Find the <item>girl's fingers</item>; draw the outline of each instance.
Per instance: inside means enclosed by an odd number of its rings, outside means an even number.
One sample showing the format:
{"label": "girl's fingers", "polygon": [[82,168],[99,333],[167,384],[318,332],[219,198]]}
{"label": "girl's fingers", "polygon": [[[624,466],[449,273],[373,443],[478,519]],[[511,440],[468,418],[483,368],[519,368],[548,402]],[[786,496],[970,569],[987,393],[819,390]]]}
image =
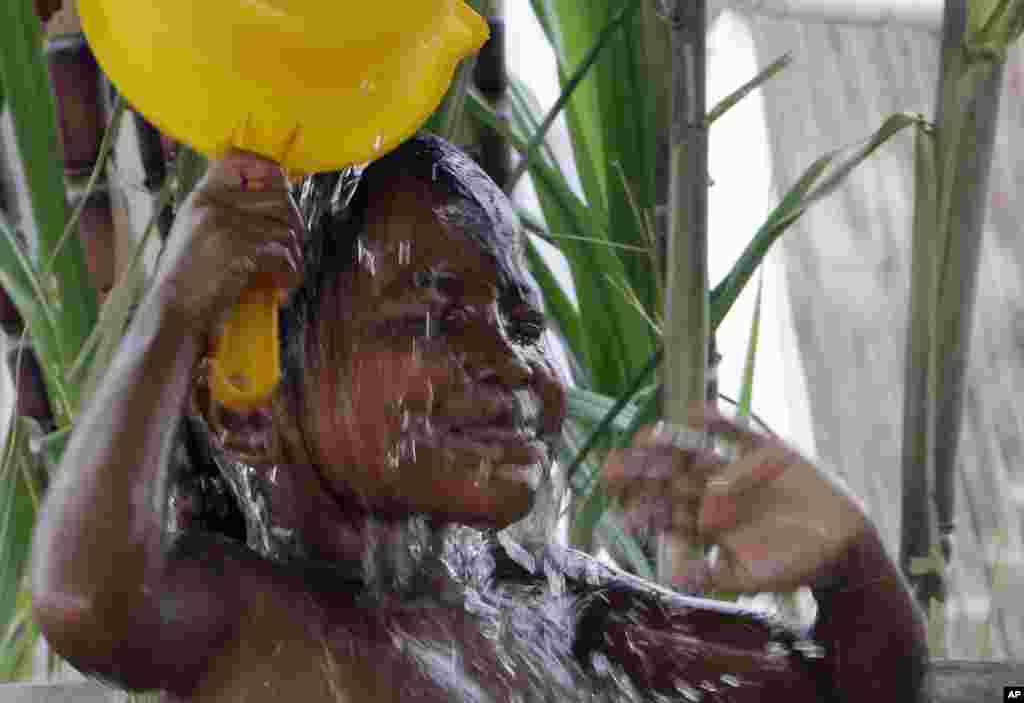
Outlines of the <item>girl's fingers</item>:
{"label": "girl's fingers", "polygon": [[670,528],[674,533],[687,542],[696,542],[700,537],[699,524],[698,520],[700,508],[700,496],[675,499],[672,503],[670,521],[666,528]]}
{"label": "girl's fingers", "polygon": [[211,161],[205,177],[206,184],[216,186],[224,186],[242,190],[259,190],[271,187],[285,185],[286,179],[284,171],[278,163],[255,153],[232,148],[222,158]]}
{"label": "girl's fingers", "polygon": [[676,471],[676,458],[670,448],[662,447],[637,448],[614,449],[610,454],[603,472],[604,478],[609,487],[625,488],[631,482],[641,480],[665,480],[671,478]]}
{"label": "girl's fingers", "polygon": [[794,450],[780,444],[772,444],[758,449],[743,456],[735,462],[726,466],[707,478],[707,490],[709,495],[730,496],[743,495],[751,488],[766,481],[773,480],[779,476],[790,466],[802,460]]}
{"label": "girl's fingers", "polygon": [[197,192],[198,205],[212,206],[222,211],[233,212],[248,218],[265,218],[289,227],[297,229],[300,224],[299,216],[286,185],[278,187],[268,188],[261,190],[238,190],[238,188],[206,186]]}
{"label": "girl's fingers", "polygon": [[749,568],[749,564],[739,561],[726,549],[720,549],[717,558],[709,564],[706,579],[706,584],[717,590],[728,591],[739,593],[752,593],[762,590],[761,581],[758,574],[753,573]]}
{"label": "girl's fingers", "polygon": [[653,500],[670,503],[685,501],[698,501],[703,494],[706,477],[725,465],[719,458],[709,452],[703,453],[683,453],[671,447],[659,446],[640,448],[616,449],[611,452],[603,470],[605,485],[610,494],[619,498],[625,509],[629,510],[638,497],[651,495]]}
{"label": "girl's fingers", "polygon": [[673,581],[673,586],[681,592],[685,593],[700,594],[705,593],[713,588],[711,581],[712,574],[710,565],[707,560],[687,560],[674,568]]}
{"label": "girl's fingers", "polygon": [[706,404],[695,404],[688,413],[688,423],[695,428],[727,439],[737,444],[741,454],[745,454],[775,440],[752,430],[744,424],[724,415],[713,406]]}
{"label": "girl's fingers", "polygon": [[695,449],[703,439],[694,431],[659,423],[640,429],[634,439],[634,448],[612,450],[604,467],[603,476],[607,490],[620,501],[631,526],[670,529],[690,535],[696,531],[697,518],[707,476],[725,467],[724,460],[709,450]]}
{"label": "girl's fingers", "polygon": [[736,526],[741,518],[740,507],[753,490],[777,479],[800,458],[795,452],[781,445],[775,444],[763,447],[745,455],[738,461],[707,479],[706,490],[699,519],[700,531],[710,534],[729,530]]}
{"label": "girl's fingers", "polygon": [[648,528],[660,531],[666,529],[670,526],[672,518],[672,506],[671,502],[658,495],[649,493],[638,496],[630,502],[625,510],[625,523],[627,528],[633,531]]}
{"label": "girl's fingers", "polygon": [[273,282],[274,287],[284,290],[290,290],[300,285],[302,281],[302,275],[299,262],[291,248],[284,244],[274,241],[270,241],[261,245],[254,259],[256,272],[270,278]]}

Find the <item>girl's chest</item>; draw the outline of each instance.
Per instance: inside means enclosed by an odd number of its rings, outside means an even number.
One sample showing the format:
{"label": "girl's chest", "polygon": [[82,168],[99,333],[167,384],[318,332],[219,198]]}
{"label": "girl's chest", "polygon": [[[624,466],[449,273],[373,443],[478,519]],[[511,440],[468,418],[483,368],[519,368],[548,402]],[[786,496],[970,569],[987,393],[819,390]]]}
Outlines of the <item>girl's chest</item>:
{"label": "girl's chest", "polygon": [[395,605],[327,602],[309,594],[269,600],[257,599],[248,609],[235,638],[215,660],[192,701],[272,701],[276,703],[332,701],[441,701],[582,700],[588,679],[572,655],[572,633],[567,620],[558,617],[558,608],[551,604],[525,603],[521,606],[501,607],[481,601],[453,604],[426,603]]}

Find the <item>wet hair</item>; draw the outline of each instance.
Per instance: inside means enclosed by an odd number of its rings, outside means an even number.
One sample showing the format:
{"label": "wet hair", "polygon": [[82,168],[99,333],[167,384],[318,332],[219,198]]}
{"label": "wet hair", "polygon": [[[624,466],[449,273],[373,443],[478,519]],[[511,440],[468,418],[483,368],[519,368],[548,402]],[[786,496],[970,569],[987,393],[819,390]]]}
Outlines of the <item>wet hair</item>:
{"label": "wet hair", "polygon": [[[496,262],[500,287],[509,294],[537,302],[538,293],[526,269],[522,240],[511,208],[503,193],[471,158],[435,135],[420,134],[364,169],[352,168],[309,176],[297,184],[293,191],[305,228],[303,283],[293,293],[279,315],[284,410],[295,418],[306,412],[306,383],[316,372],[321,352],[320,322],[324,299],[335,294],[341,276],[356,269],[359,241],[364,232],[368,213],[380,193],[399,188],[411,181],[427,186],[438,204],[463,202],[471,206],[447,208],[443,215],[480,244]],[[181,503],[192,507],[196,526],[245,540],[245,522],[219,469],[196,418],[187,419],[183,428],[191,462],[180,463],[177,495],[193,494]]]}

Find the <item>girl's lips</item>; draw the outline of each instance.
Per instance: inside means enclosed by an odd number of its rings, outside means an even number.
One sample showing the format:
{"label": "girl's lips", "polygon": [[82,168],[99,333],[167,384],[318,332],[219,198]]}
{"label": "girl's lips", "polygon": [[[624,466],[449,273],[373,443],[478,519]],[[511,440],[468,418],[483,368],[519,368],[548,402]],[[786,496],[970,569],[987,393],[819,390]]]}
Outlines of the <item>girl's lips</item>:
{"label": "girl's lips", "polygon": [[480,454],[496,464],[523,466],[542,463],[548,454],[543,442],[512,431],[487,428],[475,428],[464,432],[442,432],[437,435],[438,445],[443,448],[466,450]]}
{"label": "girl's lips", "polygon": [[421,446],[434,448],[463,450],[479,454],[498,465],[526,466],[545,462],[548,455],[547,446],[537,438],[528,426],[515,427],[503,422],[462,424],[431,418],[429,422],[412,423],[408,430],[408,436]]}

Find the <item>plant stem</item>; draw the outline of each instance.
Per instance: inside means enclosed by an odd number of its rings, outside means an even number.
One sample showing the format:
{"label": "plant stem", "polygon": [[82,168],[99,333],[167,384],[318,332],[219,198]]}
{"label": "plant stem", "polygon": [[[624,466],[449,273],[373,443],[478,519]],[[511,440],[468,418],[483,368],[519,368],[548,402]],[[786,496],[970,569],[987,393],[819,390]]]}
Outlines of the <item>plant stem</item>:
{"label": "plant stem", "polygon": [[[949,220],[939,223],[947,233],[947,248],[940,263],[936,305],[935,349],[936,379],[940,381],[935,398],[935,495],[937,528],[948,560],[955,510],[955,466],[961,430],[965,372],[971,338],[976,285],[984,223],[988,200],[988,187],[1005,61],[980,59],[977,68],[962,47],[963,38],[955,48],[944,46],[942,84],[956,80],[961,85],[960,75],[950,75],[947,64],[959,74],[982,68],[983,73],[970,83],[972,93],[961,97],[962,112],[957,115],[947,115],[952,103],[945,101],[938,114],[939,154],[945,159],[955,158],[955,168],[946,171],[940,181],[944,194],[949,193]],[[966,16],[967,1],[946,2],[946,17],[956,8]],[[955,156],[945,133],[960,128],[963,134],[957,137]]]}
{"label": "plant stem", "polygon": [[[490,32],[490,38],[478,54],[473,76],[475,86],[502,120],[507,121],[507,95],[509,84],[506,43],[508,34],[505,22],[505,0],[490,0],[482,5]],[[480,162],[485,171],[499,187],[504,188],[508,181],[510,169],[510,150],[504,138],[498,131],[480,124],[477,129],[480,152]]]}
{"label": "plant stem", "polygon": [[[904,491],[917,491],[917,495],[905,494],[901,562],[906,570],[914,562],[938,555],[948,563],[955,512],[955,471],[962,421],[964,382],[970,342],[977,275],[1005,57],[1004,51],[972,51],[975,38],[968,23],[969,4],[964,0],[948,0],[944,9],[941,76],[938,90],[936,129],[930,211],[915,209],[915,239],[933,238],[932,250],[915,240],[915,255],[927,256],[927,262],[913,262],[915,275],[933,278],[935,285],[921,285],[917,278],[912,288],[911,313],[928,315],[930,330],[912,320],[908,348],[907,391],[905,395]],[[922,605],[945,598],[944,567],[938,562],[933,570],[910,570],[908,576]],[[919,491],[930,477],[932,491]],[[925,370],[910,367],[911,363],[927,365]],[[914,296],[926,296],[927,304],[915,300]],[[930,495],[934,495],[934,505],[926,505]]]}
{"label": "plant stem", "polygon": [[[707,131],[705,122],[706,106],[706,0],[674,0],[669,16],[671,28],[672,84],[669,178],[669,225],[667,287],[664,335],[665,339],[664,414],[668,422],[685,425],[689,407],[705,398],[707,380],[709,317],[707,255]],[[664,583],[672,582],[684,560],[703,557],[703,545],[682,543],[663,535],[658,546],[658,579]]]}
{"label": "plant stem", "polygon": [[[902,453],[902,496],[900,564],[910,583],[919,586],[923,580],[939,578],[937,574],[914,576],[910,570],[912,560],[928,555],[937,540],[931,501],[932,476],[933,416],[929,393],[932,372],[931,353],[933,336],[937,238],[935,221],[937,216],[936,159],[933,134],[924,127],[919,127],[915,139],[915,198],[907,337],[905,360]],[[935,584],[924,589],[930,593],[937,592],[942,586]]]}

